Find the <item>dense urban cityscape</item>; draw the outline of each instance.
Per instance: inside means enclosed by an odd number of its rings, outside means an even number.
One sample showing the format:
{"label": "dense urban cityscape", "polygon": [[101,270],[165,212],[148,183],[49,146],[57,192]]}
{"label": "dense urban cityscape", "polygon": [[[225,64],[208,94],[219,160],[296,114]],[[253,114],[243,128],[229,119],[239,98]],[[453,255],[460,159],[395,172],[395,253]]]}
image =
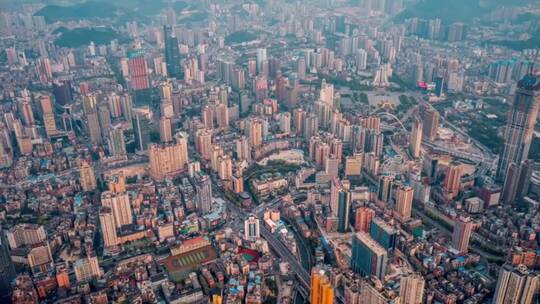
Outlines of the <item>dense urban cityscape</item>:
{"label": "dense urban cityscape", "polygon": [[170,303],[323,304],[540,303],[540,127],[537,122],[540,103],[540,0],[167,0],[1,0],[0,5],[0,303]]}

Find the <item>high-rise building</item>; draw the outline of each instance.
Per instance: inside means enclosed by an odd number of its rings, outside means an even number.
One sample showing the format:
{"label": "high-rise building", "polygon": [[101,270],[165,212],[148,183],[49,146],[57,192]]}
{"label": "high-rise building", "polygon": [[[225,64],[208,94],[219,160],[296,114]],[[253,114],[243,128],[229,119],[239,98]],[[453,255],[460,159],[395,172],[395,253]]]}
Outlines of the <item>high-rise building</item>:
{"label": "high-rise building", "polygon": [[150,142],[150,137],[152,118],[152,112],[149,107],[142,107],[138,108],[134,108],[132,111],[133,114],[132,119],[132,124],[134,132],[135,138],[136,148],[139,152],[146,151]]}
{"label": "high-rise building", "polygon": [[196,203],[197,209],[203,213],[207,213],[211,211],[212,207],[212,191],[211,180],[208,175],[196,175],[195,181],[196,197]]}
{"label": "high-rise building", "polygon": [[306,59],[303,57],[299,57],[297,63],[297,70],[298,78],[302,80],[304,80],[306,77]]}
{"label": "high-rise building", "polygon": [[362,232],[369,233],[370,228],[372,220],[375,214],[375,212],[371,209],[367,207],[358,207],[355,212],[355,231],[358,232]]}
{"label": "high-rise building", "polygon": [[53,107],[52,102],[50,96],[41,96],[40,99],[40,103],[42,111],[43,119],[44,126],[47,137],[50,137],[55,135],[58,133],[55,120]]}
{"label": "high-rise building", "polygon": [[247,128],[247,132],[249,137],[249,143],[251,147],[257,147],[261,145],[262,145],[263,137],[263,123],[261,119],[252,119],[248,121]]}
{"label": "high-rise building", "polygon": [[245,136],[241,136],[236,142],[236,156],[238,160],[243,160],[250,161],[251,159],[251,151],[248,140]]}
{"label": "high-rise building", "polygon": [[505,179],[503,190],[501,196],[501,202],[505,204],[513,204],[520,201],[528,192],[529,184],[531,180],[532,168],[532,164],[530,160],[525,160],[519,166],[515,163],[511,163],[508,167]]}
{"label": "high-rise building", "polygon": [[101,202],[102,206],[111,208],[114,217],[116,229],[125,225],[129,225],[133,222],[133,218],[130,200],[129,195],[125,192],[116,192],[106,191],[101,194]]}
{"label": "high-rise building", "polygon": [[22,120],[25,126],[33,126],[35,123],[35,119],[31,104],[31,102],[29,98],[23,98],[19,99],[18,103],[19,112],[21,115]]}
{"label": "high-rise building", "polygon": [[520,166],[528,157],[534,129],[537,119],[540,106],[540,82],[537,76],[527,75],[518,82],[515,98],[508,114],[507,124],[504,136],[505,139],[503,152],[499,160],[496,177],[500,181],[504,181],[510,164],[513,163]]}
{"label": "high-rise building", "polygon": [[306,140],[314,136],[318,133],[319,123],[318,116],[313,113],[308,113],[310,114],[307,114],[303,121],[303,125],[302,129],[303,131],[303,135]]}
{"label": "high-rise building", "polygon": [[204,129],[203,129],[196,131],[195,140],[195,146],[197,150],[202,158],[207,160],[211,159],[212,149],[212,132],[208,130]]}
{"label": "high-rise building", "polygon": [[175,135],[175,142],[156,144],[151,144],[149,150],[150,175],[157,180],[161,180],[170,175],[175,174],[184,169],[188,162],[188,149],[187,134],[183,133],[179,133]]}
{"label": "high-rise building", "polygon": [[71,103],[73,100],[73,94],[71,84],[72,83],[68,80],[65,80],[61,81],[54,81],[53,84],[53,93],[55,98],[55,102],[60,105],[65,105]]}
{"label": "high-rise building", "polygon": [[124,136],[123,127],[121,123],[117,123],[119,124],[114,124],[109,127],[109,137],[108,135],[109,150],[110,154],[115,157],[124,156],[127,154]]}
{"label": "high-rise building", "polygon": [[210,106],[206,105],[201,109],[201,118],[205,128],[209,130],[212,130],[214,126],[214,111]]}
{"label": "high-rise building", "polygon": [[260,226],[260,221],[257,217],[253,216],[250,216],[249,218],[244,221],[244,230],[245,238],[249,240],[257,240],[260,236],[260,229],[259,224]]}
{"label": "high-rise building", "polygon": [[220,129],[227,129],[229,126],[229,110],[226,104],[220,104],[215,107],[215,108],[217,124],[218,125]]}
{"label": "high-rise building", "polygon": [[409,144],[409,151],[414,158],[419,158],[421,153],[421,146],[423,130],[423,124],[421,120],[417,118],[414,121],[410,137]]}
{"label": "high-rise building", "polygon": [[422,105],[420,108],[420,116],[422,120],[422,133],[423,139],[427,140],[432,141],[436,139],[439,125],[440,115],[438,111],[428,105]]}
{"label": "high-rise building", "polygon": [[11,257],[6,238],[3,231],[0,228],[0,302],[4,302],[9,303],[9,297],[11,293],[11,282],[16,278],[16,273]]}
{"label": "high-rise building", "polygon": [[454,225],[454,229],[452,237],[452,245],[455,249],[461,253],[465,253],[468,252],[469,241],[472,234],[473,224],[469,218],[463,217],[459,217],[461,218],[456,219]]}
{"label": "high-rise building", "polygon": [[500,269],[497,283],[492,303],[495,304],[518,303],[533,303],[539,291],[540,285],[540,276],[536,272],[528,270],[525,265],[518,265],[516,268],[509,264],[504,264]]}
{"label": "high-rise building", "polygon": [[228,155],[223,155],[218,158],[218,166],[217,170],[219,178],[222,180],[230,180],[232,176],[233,172],[232,171],[232,160],[230,156]]}
{"label": "high-rise building", "polygon": [[354,155],[348,156],[345,159],[345,169],[344,173],[346,177],[353,176],[361,176],[363,157],[363,153],[355,153]]}
{"label": "high-rise building", "polygon": [[390,200],[392,192],[392,187],[394,178],[390,175],[384,175],[379,178],[378,192],[377,199],[380,201],[388,203]]}
{"label": "high-rise building", "polygon": [[437,97],[441,97],[443,95],[444,85],[444,79],[442,76],[438,76],[436,77],[435,78],[435,93]]}
{"label": "high-rise building", "polygon": [[108,136],[108,131],[111,124],[111,120],[110,113],[108,105],[104,103],[105,104],[100,104],[98,107],[98,117],[101,135],[102,139],[103,138]]}
{"label": "high-rise building", "polygon": [[140,50],[138,51],[132,51],[128,52],[128,66],[130,81],[130,85],[131,89],[136,90],[142,90],[150,88],[150,83],[149,79],[147,63],[144,55],[144,51]]}
{"label": "high-rise building", "polygon": [[290,134],[291,132],[291,114],[288,112],[283,112],[285,113],[281,113],[279,117],[279,123],[280,131],[285,134]]}
{"label": "high-rise building", "polygon": [[6,233],[7,239],[11,249],[18,248],[24,246],[30,246],[38,244],[47,241],[47,235],[44,226],[35,224],[28,224],[18,224],[10,228]]}
{"label": "high-rise building", "polygon": [[333,108],[334,106],[334,88],[333,84],[329,84],[323,79],[321,84],[320,95],[319,100],[331,107]]}
{"label": "high-rise building", "polygon": [[160,138],[161,142],[170,142],[174,139],[173,138],[171,123],[171,119],[165,117],[161,117],[160,120]]}
{"label": "high-rise building", "polygon": [[397,230],[382,219],[378,218],[374,218],[371,223],[369,235],[379,244],[387,251],[391,254],[396,247],[397,234]]}
{"label": "high-rise building", "polygon": [[119,242],[116,229],[116,225],[115,220],[112,209],[109,207],[102,207],[99,212],[100,226],[104,243],[105,248],[113,248],[117,246]]}
{"label": "high-rise building", "polygon": [[388,259],[388,255],[387,251],[367,234],[363,232],[358,232],[353,235],[352,242],[352,246],[351,267],[353,271],[362,275],[372,275],[381,279],[385,276]]}
{"label": "high-rise building", "polygon": [[265,61],[267,65],[267,50],[264,48],[258,48],[256,54],[256,64],[257,72],[258,74],[262,74],[264,71],[264,67]]}
{"label": "high-rise building", "polygon": [[398,218],[404,221],[410,219],[412,210],[412,206],[414,195],[414,191],[412,187],[406,186],[399,186],[396,191],[396,208],[395,210]]}
{"label": "high-rise building", "polygon": [[458,196],[460,189],[462,173],[461,164],[456,162],[452,162],[448,167],[446,171],[445,177],[443,183],[443,189],[446,194],[448,199],[453,199]]}
{"label": "high-rise building", "polygon": [[37,64],[37,69],[39,73],[39,78],[41,82],[41,83],[45,84],[49,83],[53,80],[52,69],[51,63],[49,58],[40,58]]}
{"label": "high-rise building", "polygon": [[338,206],[337,210],[338,226],[337,228],[338,232],[344,232],[348,231],[349,224],[350,218],[350,213],[351,195],[349,191],[343,186],[338,193]]}
{"label": "high-rise building", "polygon": [[317,267],[313,267],[311,275],[310,298],[310,304],[334,304],[334,289],[329,279],[324,270]]}
{"label": "high-rise building", "polygon": [[403,275],[400,280],[400,287],[399,296],[402,304],[419,304],[423,303],[424,290],[425,284],[425,280],[421,274],[412,273]]}
{"label": "high-rise building", "polygon": [[91,280],[95,278],[100,278],[102,275],[101,269],[100,269],[97,256],[89,256],[85,258],[81,258],[76,261],[73,266],[77,282],[86,282]]}
{"label": "high-rise building", "polygon": [[167,70],[167,74],[171,77],[179,79],[183,79],[183,69],[181,64],[181,60],[179,48],[178,39],[175,34],[174,29],[170,26],[164,26],[165,58]]}
{"label": "high-rise building", "polygon": [[258,77],[257,75],[253,82],[253,88],[255,96],[256,101],[259,102],[263,102],[268,96],[268,81],[267,77],[263,75],[259,75]]}
{"label": "high-rise building", "polygon": [[101,144],[103,139],[102,136],[101,128],[99,120],[99,115],[97,110],[96,109],[92,109],[89,113],[86,114],[87,122],[88,133],[89,133],[91,143],[95,145]]}
{"label": "high-rise building", "polygon": [[93,191],[97,186],[96,179],[93,167],[87,162],[86,161],[82,161],[79,171],[80,175],[80,181],[81,187],[83,191]]}
{"label": "high-rise building", "polygon": [[355,51],[356,66],[357,72],[365,71],[367,67],[367,60],[368,56],[367,52],[363,49],[359,49]]}

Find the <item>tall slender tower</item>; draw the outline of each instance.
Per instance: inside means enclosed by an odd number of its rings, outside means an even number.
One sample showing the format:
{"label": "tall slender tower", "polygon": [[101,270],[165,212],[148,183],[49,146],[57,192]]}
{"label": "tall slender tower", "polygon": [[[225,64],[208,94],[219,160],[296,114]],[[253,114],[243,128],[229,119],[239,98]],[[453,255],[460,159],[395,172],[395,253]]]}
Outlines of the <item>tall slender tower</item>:
{"label": "tall slender tower", "polygon": [[[508,114],[507,124],[504,136],[505,140],[503,153],[500,157],[496,177],[497,181],[504,181],[505,187],[507,193],[515,193],[514,189],[508,189],[519,186],[515,179],[519,179],[519,174],[509,173],[509,168],[519,168],[527,160],[540,105],[540,82],[537,76],[529,74],[519,81],[512,106]],[[507,197],[507,201],[514,200]]]}
{"label": "tall slender tower", "polygon": [[50,96],[41,96],[40,99],[40,104],[42,109],[43,121],[46,133],[47,136],[50,137],[58,133],[57,131],[52,102]]}
{"label": "tall slender tower", "polygon": [[11,293],[11,282],[16,276],[15,270],[10,254],[7,240],[1,228],[0,229],[0,302],[4,301],[9,302],[9,296]]}
{"label": "tall slender tower", "polygon": [[93,167],[86,161],[82,161],[79,172],[80,174],[80,181],[81,187],[83,191],[92,191],[97,188],[96,178],[95,175]]}
{"label": "tall slender tower", "polygon": [[461,253],[466,253],[468,250],[469,241],[472,234],[473,224],[469,218],[459,218],[455,221],[453,234],[452,239],[452,246]]}
{"label": "tall slender tower", "polygon": [[174,33],[173,27],[169,26],[165,26],[164,29],[165,51],[165,59],[167,68],[167,72],[170,77],[174,77],[178,79],[183,79],[183,71],[180,60],[180,53],[178,45],[178,39]]}
{"label": "tall slender tower", "polygon": [[396,213],[398,217],[402,220],[408,220],[411,216],[413,199],[414,191],[412,187],[406,186],[399,186],[396,191]]}
{"label": "tall slender tower", "polygon": [[419,158],[421,153],[421,145],[423,128],[423,124],[421,120],[417,118],[414,122],[413,125],[410,137],[409,144],[409,148],[411,155],[415,158]]}

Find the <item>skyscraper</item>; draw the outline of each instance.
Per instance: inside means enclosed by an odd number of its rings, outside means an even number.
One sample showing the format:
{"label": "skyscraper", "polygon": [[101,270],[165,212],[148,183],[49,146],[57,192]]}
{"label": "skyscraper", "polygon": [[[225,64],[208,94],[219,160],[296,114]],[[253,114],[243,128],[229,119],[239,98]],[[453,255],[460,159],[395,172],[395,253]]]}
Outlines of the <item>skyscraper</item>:
{"label": "skyscraper", "polygon": [[452,237],[452,246],[461,253],[465,253],[468,252],[468,248],[469,242],[472,232],[473,224],[469,218],[459,217],[461,218],[456,219],[454,225],[454,229]]}
{"label": "skyscraper", "polygon": [[133,114],[133,121],[132,123],[135,136],[136,149],[140,152],[147,150],[148,145],[150,141],[150,135],[152,119],[152,112],[149,107],[142,107],[138,108],[134,108],[132,112]]}
{"label": "skyscraper", "polygon": [[354,153],[354,155],[348,156],[345,159],[345,170],[344,174],[346,177],[351,176],[359,176],[361,175],[363,159],[363,153]]}
{"label": "skyscraper", "polygon": [[132,51],[128,53],[128,66],[130,81],[130,85],[131,89],[136,90],[142,90],[150,88],[150,82],[148,72],[148,68],[146,60],[144,56],[144,52],[140,50],[138,51]]}
{"label": "skyscraper", "polygon": [[151,144],[149,150],[150,174],[154,179],[161,180],[170,175],[175,174],[184,169],[188,162],[188,151],[187,134],[183,136],[178,133],[175,137],[175,142],[158,144]]}
{"label": "skyscraper", "polygon": [[400,290],[399,294],[400,298],[402,304],[418,304],[423,303],[425,280],[421,274],[406,274],[401,277],[400,284]]}
{"label": "skyscraper", "polygon": [[334,106],[334,88],[333,84],[329,84],[323,79],[321,84],[320,95],[319,100],[331,107],[333,108]]}
{"label": "skyscraper", "polygon": [[374,216],[375,212],[371,209],[367,207],[360,207],[356,209],[355,218],[355,228],[356,232],[362,232],[369,233],[370,225],[371,227],[371,222]]}
{"label": "skyscraper", "polygon": [[166,117],[162,117],[161,116],[159,125],[160,129],[159,128],[160,138],[161,142],[169,142],[173,140],[171,123],[171,119],[170,119]]}
{"label": "skyscraper", "polygon": [[255,240],[259,238],[260,236],[260,222],[258,218],[254,216],[250,216],[249,218],[244,221],[244,230],[245,238],[249,240]]}
{"label": "skyscraper", "polygon": [[334,289],[329,279],[324,270],[314,267],[311,274],[310,299],[310,304],[334,304]]}
{"label": "skyscraper", "polygon": [[77,282],[86,282],[92,279],[96,278],[100,278],[102,275],[101,269],[100,269],[97,256],[94,255],[83,258],[78,259],[73,265],[75,275]]}
{"label": "skyscraper", "polygon": [[507,180],[507,170],[513,162],[516,166],[521,166],[522,162],[527,160],[540,105],[540,83],[537,76],[527,75],[518,82],[515,98],[508,114],[507,124],[504,136],[505,141],[502,155],[500,157],[496,176],[497,180],[506,182],[514,182],[511,180]]}
{"label": "skyscraper", "polygon": [[461,180],[462,173],[461,164],[456,162],[452,162],[448,167],[446,171],[445,178],[443,182],[443,188],[449,200],[453,199],[458,196],[460,190]]}
{"label": "skyscraper", "polygon": [[408,220],[411,216],[413,199],[414,195],[413,193],[414,191],[412,187],[406,186],[399,186],[396,191],[396,205],[395,210],[398,217],[402,220]]}
{"label": "skyscraper", "polygon": [[265,61],[267,65],[267,50],[264,48],[260,48],[258,49],[257,50],[256,57],[256,61],[257,73],[259,74],[263,73],[264,69],[264,67]]}
{"label": "skyscraper", "polygon": [[263,124],[261,120],[262,119],[252,119],[248,122],[247,126],[247,130],[249,138],[249,143],[251,147],[257,147],[261,145],[263,140]]}
{"label": "skyscraper", "polygon": [[495,304],[518,303],[533,303],[534,300],[538,293],[540,285],[540,277],[537,273],[528,270],[526,266],[522,265],[519,265],[515,268],[508,264],[506,264],[501,267],[492,303]]}
{"label": "skyscraper", "polygon": [[385,276],[388,259],[388,252],[367,234],[363,232],[358,232],[353,235],[352,242],[352,246],[351,267],[353,271],[362,275],[373,275],[381,279]]}
{"label": "skyscraper", "polygon": [[101,202],[102,206],[111,208],[114,218],[116,228],[119,228],[125,225],[129,225],[133,222],[133,218],[131,206],[129,196],[126,192],[119,193],[108,191],[106,191],[101,194]]}
{"label": "skyscraper", "polygon": [[373,239],[379,244],[387,251],[390,253],[392,253],[396,247],[397,234],[397,230],[382,219],[378,218],[374,218],[371,223],[370,227],[369,236]]}
{"label": "skyscraper", "polygon": [[388,175],[384,175],[380,177],[379,182],[378,189],[378,193],[377,200],[385,202],[389,202],[391,196],[393,180],[394,180],[393,176]]}
{"label": "skyscraper", "polygon": [[97,185],[93,167],[87,162],[86,161],[82,161],[79,172],[80,174],[80,181],[81,187],[83,191],[91,191],[95,189],[96,189]]}
{"label": "skyscraper", "polygon": [[0,227],[0,302],[6,301],[4,302],[9,303],[9,296],[11,293],[11,284],[12,280],[16,277],[15,269],[13,264],[8,246],[8,243],[5,236],[4,232]]}
{"label": "skyscraper", "polygon": [[50,96],[41,96],[40,99],[40,103],[42,111],[43,119],[44,126],[47,137],[50,137],[57,134],[58,133],[55,120],[53,107],[52,102]]}
{"label": "skyscraper", "polygon": [[112,209],[109,207],[102,207],[99,212],[100,226],[104,243],[105,248],[113,248],[118,245],[118,238],[116,230],[116,225]]}
{"label": "skyscraper", "polygon": [[109,129],[109,134],[108,138],[109,146],[109,151],[111,155],[116,157],[123,156],[127,154],[122,124],[118,123],[110,126]]}
{"label": "skyscraper", "polygon": [[420,116],[422,120],[423,124],[422,129],[422,135],[424,139],[431,141],[435,140],[436,138],[439,125],[440,115],[438,111],[434,109],[427,105],[422,105],[420,108]]}
{"label": "skyscraper", "polygon": [[423,127],[422,121],[420,119],[416,118],[414,121],[410,137],[409,144],[409,150],[411,154],[411,156],[415,158],[419,158],[420,156],[421,150],[421,146]]}
{"label": "skyscraper", "polygon": [[211,180],[208,175],[196,175],[195,181],[196,197],[196,203],[197,209],[203,213],[207,213],[211,211],[212,207],[212,189]]}
{"label": "skyscraper", "polygon": [[88,134],[89,133],[91,143],[97,145],[102,143],[102,134],[97,109],[93,108],[95,109],[91,109],[86,115],[87,121]]}
{"label": "skyscraper", "polygon": [[348,230],[349,224],[351,197],[350,192],[346,189],[340,189],[338,196],[338,215],[337,213],[338,219],[338,232],[345,232]]}

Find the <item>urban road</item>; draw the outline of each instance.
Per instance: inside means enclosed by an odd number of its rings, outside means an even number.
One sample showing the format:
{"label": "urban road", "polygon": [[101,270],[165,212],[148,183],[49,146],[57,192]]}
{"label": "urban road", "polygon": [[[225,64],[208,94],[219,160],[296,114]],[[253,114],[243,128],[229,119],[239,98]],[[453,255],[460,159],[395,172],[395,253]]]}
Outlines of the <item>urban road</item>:
{"label": "urban road", "polygon": [[[260,225],[260,232],[263,238],[266,239],[269,245],[280,258],[288,262],[291,268],[292,272],[294,272],[298,281],[298,291],[306,300],[309,296],[310,284],[310,273],[302,266],[300,262],[283,243],[268,230],[264,225]],[[243,210],[229,201],[229,209],[238,215],[245,218],[249,215]],[[336,297],[339,303],[345,303],[341,294],[337,294]]]}

